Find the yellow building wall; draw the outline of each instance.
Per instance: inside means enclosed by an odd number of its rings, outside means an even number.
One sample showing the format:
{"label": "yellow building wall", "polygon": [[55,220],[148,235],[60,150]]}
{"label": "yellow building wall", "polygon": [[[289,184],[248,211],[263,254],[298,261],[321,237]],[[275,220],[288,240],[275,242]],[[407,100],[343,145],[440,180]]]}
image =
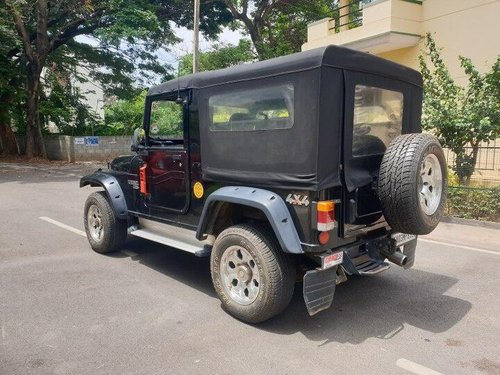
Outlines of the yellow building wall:
{"label": "yellow building wall", "polygon": [[[482,72],[490,69],[500,52],[500,0],[424,0],[422,6],[422,29],[424,33],[431,32],[438,46],[442,48],[442,56],[453,78],[460,84],[466,84],[466,78],[458,59],[460,55],[470,58],[477,68]],[[418,56],[424,43],[420,42],[417,46],[378,54],[382,57],[418,69]]]}

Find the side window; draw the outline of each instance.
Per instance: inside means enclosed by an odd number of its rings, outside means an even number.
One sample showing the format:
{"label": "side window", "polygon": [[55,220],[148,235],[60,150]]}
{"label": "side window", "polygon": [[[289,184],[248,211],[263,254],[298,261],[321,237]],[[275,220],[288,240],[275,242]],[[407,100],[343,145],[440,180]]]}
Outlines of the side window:
{"label": "side window", "polygon": [[353,156],[364,156],[384,153],[386,148],[395,137],[401,135],[402,129],[404,95],[400,92],[380,88],[361,85],[356,85],[355,90],[353,128],[353,139],[352,150]]}
{"label": "side window", "polygon": [[283,85],[268,86],[263,88],[233,91],[229,91],[222,94],[214,95],[209,98],[209,129],[212,131],[243,131],[266,130],[285,129],[293,127],[294,115],[294,88],[292,84],[281,84]]}
{"label": "side window", "polygon": [[183,139],[183,109],[182,105],[175,102],[176,101],[162,100],[156,100],[151,103],[151,111],[149,127],[149,137],[155,139]]}

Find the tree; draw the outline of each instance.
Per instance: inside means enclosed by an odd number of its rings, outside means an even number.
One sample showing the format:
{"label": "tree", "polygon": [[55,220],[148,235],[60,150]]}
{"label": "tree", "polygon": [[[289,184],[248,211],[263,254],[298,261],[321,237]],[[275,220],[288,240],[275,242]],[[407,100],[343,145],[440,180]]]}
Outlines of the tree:
{"label": "tree", "polygon": [[[459,56],[461,66],[468,78],[468,85],[464,88],[455,83],[440,55],[440,51],[431,35],[427,34],[425,38],[425,54],[419,56],[420,69],[424,80],[424,102],[422,120],[423,128],[432,132],[438,137],[443,146],[448,148],[456,154],[455,164],[453,168],[459,178],[460,183],[468,185],[475,168],[481,143],[493,140],[500,136],[500,55],[489,72],[482,74],[475,68],[470,59]],[[430,61],[430,67],[426,61],[426,55]]]}
{"label": "tree", "polygon": [[302,44],[306,41],[308,23],[332,15],[332,1],[324,0],[312,0],[308,1],[298,0],[222,0],[232,15],[250,37],[258,57],[261,60],[301,51]]}
{"label": "tree", "polygon": [[[0,25],[0,39],[2,42],[0,45],[0,142],[1,150],[3,155],[14,154],[18,153],[18,147],[15,135],[10,125],[12,116],[11,111],[15,102],[17,101],[17,91],[13,89],[19,86],[24,80],[22,74],[19,74],[19,69],[9,55],[10,51],[18,49],[20,45],[17,40],[15,32],[3,22]],[[8,15],[5,9],[0,8],[0,19],[6,19]]]}
{"label": "tree", "polygon": [[104,135],[129,135],[133,134],[135,128],[142,126],[142,121],[144,110],[145,100],[147,91],[144,90],[132,99],[124,100],[119,100],[112,104],[105,107],[105,125],[102,129],[98,128],[97,130],[97,134]]}
{"label": "tree", "polygon": [[[200,71],[214,70],[223,68],[254,60],[255,56],[252,50],[251,41],[244,39],[239,41],[238,45],[218,44],[214,45],[210,51],[205,51],[200,54]],[[192,73],[192,54],[185,54],[180,61],[180,75],[184,75]]]}
{"label": "tree", "polygon": [[41,88],[41,75],[51,54],[77,36],[102,31],[100,36],[110,45],[119,43],[117,41],[127,37],[130,44],[143,42],[152,48],[157,47],[172,36],[168,22],[160,22],[155,16],[153,9],[148,9],[147,4],[141,1],[137,2],[124,0],[120,1],[83,2],[75,0],[62,2],[50,2],[46,0],[38,0],[35,5],[13,0],[1,0],[0,5],[10,12],[15,29],[22,45],[20,60],[25,68],[26,82],[26,96],[25,100],[26,110],[26,153],[28,157],[39,156],[46,157],[39,112],[39,108]]}
{"label": "tree", "polygon": [[[2,21],[0,32],[3,42],[5,34],[9,36],[10,47],[1,53],[0,68],[9,67],[9,71],[17,82],[23,81],[24,91],[26,142],[26,154],[30,157],[45,154],[39,108],[43,89],[42,74],[51,63],[57,63],[57,59],[73,58],[76,65],[83,61],[93,66],[104,67],[104,69],[90,69],[90,78],[99,80],[103,84],[118,89],[118,83],[128,83],[120,92],[125,95],[133,96],[135,90],[129,90],[132,80],[149,79],[153,75],[165,77],[169,67],[159,62],[157,51],[177,40],[171,29],[171,21],[175,21],[180,25],[187,25],[187,12],[186,1],[176,0],[69,0],[65,1],[39,0],[35,3],[18,0],[0,0],[0,14]],[[201,27],[206,34],[213,37],[230,18],[229,12],[219,3],[205,6],[207,17],[202,20]],[[75,37],[89,34],[97,43],[84,43],[75,41]],[[12,87],[12,81],[1,81],[2,87]],[[2,104],[11,102],[11,98],[0,97]],[[1,123],[8,124],[8,119],[0,115]],[[6,110],[0,114],[9,114]],[[126,82],[122,78],[129,78]],[[133,75],[138,71],[142,73]]]}

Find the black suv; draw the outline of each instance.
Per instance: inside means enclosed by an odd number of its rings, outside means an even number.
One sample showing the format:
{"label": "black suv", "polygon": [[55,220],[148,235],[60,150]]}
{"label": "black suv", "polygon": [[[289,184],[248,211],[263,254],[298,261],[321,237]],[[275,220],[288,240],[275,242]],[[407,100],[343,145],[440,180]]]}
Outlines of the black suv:
{"label": "black suv", "polygon": [[447,190],[447,168],[442,149],[434,137],[421,133],[422,78],[418,72],[378,57],[339,47],[329,46],[280,58],[182,77],[151,88],[146,98],[143,128],[135,131],[132,149],[136,155],[113,159],[108,171],[98,171],[81,179],[80,186],[90,185],[105,188],[90,195],[85,204],[84,223],[90,245],[96,252],[105,253],[118,249],[130,234],[202,256],[210,256],[213,285],[225,309],[241,320],[253,323],[261,322],[281,312],[291,299],[297,279],[302,280],[305,303],[310,315],[330,307],[337,284],[346,280],[348,275],[375,275],[389,268],[389,261],[405,268],[413,266],[417,235],[430,233],[441,219]]}

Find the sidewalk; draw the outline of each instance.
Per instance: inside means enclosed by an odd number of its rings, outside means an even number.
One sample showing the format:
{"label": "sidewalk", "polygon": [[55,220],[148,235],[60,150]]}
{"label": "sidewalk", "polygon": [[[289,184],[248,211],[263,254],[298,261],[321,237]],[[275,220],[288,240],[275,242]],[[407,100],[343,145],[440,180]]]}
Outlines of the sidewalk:
{"label": "sidewalk", "polygon": [[431,234],[424,236],[420,236],[420,238],[425,239],[459,245],[473,247],[500,252],[500,230],[475,226],[441,222],[435,230]]}

